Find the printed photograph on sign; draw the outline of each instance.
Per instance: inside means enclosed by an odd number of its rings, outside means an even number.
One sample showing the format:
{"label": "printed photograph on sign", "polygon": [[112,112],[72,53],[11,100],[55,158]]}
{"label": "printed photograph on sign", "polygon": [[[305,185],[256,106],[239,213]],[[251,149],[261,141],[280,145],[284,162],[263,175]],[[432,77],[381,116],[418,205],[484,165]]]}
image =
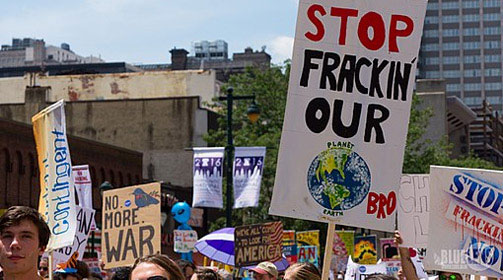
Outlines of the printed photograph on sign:
{"label": "printed photograph on sign", "polygon": [[103,194],[102,241],[102,258],[106,269],[124,266],[129,266],[133,264],[136,258],[160,252],[161,231],[160,224],[161,220],[160,207],[160,200],[161,196],[160,183],[152,183],[148,184],[140,185],[105,191]]}
{"label": "printed photograph on sign", "polygon": [[300,0],[286,108],[272,199],[269,214],[366,228],[390,232],[394,230],[398,188],[400,179],[419,48],[427,0],[389,0],[384,6],[380,1],[360,0],[353,1],[341,0]]}
{"label": "printed photograph on sign", "polygon": [[430,166],[430,185],[431,213],[429,223],[428,245],[424,262],[426,269],[439,270],[501,278],[503,277],[503,247],[502,243],[503,191],[503,171],[434,166]]}

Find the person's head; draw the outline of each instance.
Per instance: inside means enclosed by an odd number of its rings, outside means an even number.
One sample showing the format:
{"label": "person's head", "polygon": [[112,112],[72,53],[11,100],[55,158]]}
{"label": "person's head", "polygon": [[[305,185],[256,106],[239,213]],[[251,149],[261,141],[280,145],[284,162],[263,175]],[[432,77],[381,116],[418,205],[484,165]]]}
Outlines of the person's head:
{"label": "person's head", "polygon": [[458,273],[453,273],[444,271],[440,271],[439,274],[439,280],[461,280],[464,278]]}
{"label": "person's head", "polygon": [[76,266],[77,272],[76,272],[80,277],[81,279],[85,278],[89,278],[90,276],[90,272],[89,267],[85,262],[78,260],[77,259]]}
{"label": "person's head", "polygon": [[182,273],[180,269],[173,260],[168,257],[164,255],[158,254],[154,254],[147,256],[138,258],[132,267],[130,279],[133,280],[184,280],[185,278]]}
{"label": "person's head", "polygon": [[57,272],[56,272],[53,276],[53,280],[82,280],[82,278],[76,273]]}
{"label": "person's head", "polygon": [[40,260],[38,269],[39,273],[40,276],[44,277],[48,275],[48,258],[46,257],[42,257]]}
{"label": "person's head", "polygon": [[116,269],[115,272],[111,278],[111,280],[129,280],[131,272],[131,267],[120,267]]}
{"label": "person's head", "polygon": [[213,270],[208,268],[205,268],[201,269],[196,269],[194,274],[192,275],[191,280],[219,280],[219,278],[218,273]]}
{"label": "person's head", "polygon": [[269,262],[265,261],[267,262],[263,262],[259,263],[255,268],[249,269],[254,272],[254,279],[261,280],[276,280],[278,277],[278,272],[277,268],[273,263]]}
{"label": "person's head", "polygon": [[193,275],[196,269],[196,267],[193,263],[186,260],[178,259],[177,261],[176,259],[176,263],[181,270],[186,280],[187,280],[191,279],[192,275]]}
{"label": "person's head", "polygon": [[321,275],[317,267],[311,263],[296,263],[289,266],[285,272],[284,280],[321,280]]}
{"label": "person's head", "polygon": [[397,278],[393,276],[388,275],[379,273],[375,273],[377,274],[372,274],[367,276],[365,279],[366,280],[397,280]]}
{"label": "person's head", "polygon": [[36,275],[38,271],[38,259],[45,249],[50,236],[50,230],[40,214],[34,209],[24,206],[12,206],[0,218],[0,264],[3,268],[6,276],[13,275]]}

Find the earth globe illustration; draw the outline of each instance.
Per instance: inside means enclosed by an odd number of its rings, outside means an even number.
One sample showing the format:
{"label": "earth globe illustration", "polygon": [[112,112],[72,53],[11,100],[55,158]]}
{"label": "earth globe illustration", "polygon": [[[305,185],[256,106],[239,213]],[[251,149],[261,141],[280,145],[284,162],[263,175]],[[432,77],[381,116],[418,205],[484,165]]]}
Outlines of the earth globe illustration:
{"label": "earth globe illustration", "polygon": [[366,197],[370,189],[371,181],[371,174],[367,164],[361,156],[347,147],[335,147],[333,146],[317,155],[311,163],[307,175],[308,188],[314,199],[322,206],[328,209],[335,210],[348,210],[360,204]]}

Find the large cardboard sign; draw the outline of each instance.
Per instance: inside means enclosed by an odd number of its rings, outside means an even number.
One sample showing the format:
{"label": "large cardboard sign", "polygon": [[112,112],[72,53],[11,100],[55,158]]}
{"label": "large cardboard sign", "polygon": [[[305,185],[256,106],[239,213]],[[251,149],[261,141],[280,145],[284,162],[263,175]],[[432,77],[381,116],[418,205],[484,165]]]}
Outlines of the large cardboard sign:
{"label": "large cardboard sign", "polygon": [[430,185],[431,213],[429,223],[428,248],[425,260],[425,269],[431,269],[502,278],[503,274],[503,172],[486,170],[430,166]]}
{"label": "large cardboard sign", "polygon": [[138,185],[125,188],[115,189],[104,192],[103,204],[102,231],[102,250],[103,260],[106,269],[124,266],[129,266],[133,264],[135,259],[139,257],[160,252],[161,229],[160,226],[161,217],[160,212],[160,183],[149,183],[151,184]]}
{"label": "large cardboard sign", "polygon": [[359,236],[355,237],[355,242],[353,258],[354,262],[360,264],[377,264],[377,242],[376,235],[369,235],[367,236]]}
{"label": "large cardboard sign", "polygon": [[398,203],[398,228],[404,241],[402,246],[407,247],[426,248],[428,236],[428,226],[430,210],[429,185],[429,174],[405,174],[401,176]]}
{"label": "large cardboard sign", "polygon": [[332,248],[332,256],[330,269],[335,272],[345,271],[348,261],[348,257],[353,255],[354,249],[354,231],[336,231],[334,236],[334,240]]}
{"label": "large cardboard sign", "polygon": [[274,191],[269,214],[355,226],[387,231],[394,231],[398,186],[400,178],[419,47],[427,0],[390,0],[385,3],[369,0],[300,0],[285,118],[281,139]]}
{"label": "large cardboard sign", "polygon": [[66,126],[64,106],[64,101],[60,100],[32,117],[33,128],[37,151],[40,176],[40,186],[39,211],[44,217],[49,227],[51,234],[46,250],[49,251],[68,246],[73,244],[77,226],[76,216],[74,180],[72,174],[72,165],[66,133]]}
{"label": "large cardboard sign", "polygon": [[298,249],[298,262],[301,263],[308,262],[313,264],[318,267],[319,267],[319,254],[318,247],[309,245],[310,246],[299,246]]}
{"label": "large cardboard sign", "polygon": [[235,267],[241,267],[255,265],[263,261],[269,261],[274,262],[280,260],[282,256],[282,249],[281,247],[283,235],[283,227],[282,222],[271,222],[262,224],[242,226],[235,228]]}
{"label": "large cardboard sign", "polygon": [[73,244],[69,246],[57,249],[53,253],[53,269],[56,269],[57,265],[61,264],[66,263],[75,252],[78,252],[77,257],[78,260],[82,260],[86,249],[87,241],[94,221],[95,209],[83,208],[79,206],[76,206],[77,214],[77,229]]}

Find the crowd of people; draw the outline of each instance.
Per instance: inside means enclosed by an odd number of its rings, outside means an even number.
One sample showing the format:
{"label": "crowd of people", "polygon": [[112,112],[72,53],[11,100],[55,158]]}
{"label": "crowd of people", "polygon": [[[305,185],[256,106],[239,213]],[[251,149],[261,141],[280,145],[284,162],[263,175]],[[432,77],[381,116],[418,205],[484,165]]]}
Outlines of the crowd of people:
{"label": "crowd of people", "polygon": [[[47,279],[50,267],[47,258],[41,258],[48,243],[50,231],[42,216],[34,209],[23,206],[15,206],[8,209],[0,218],[0,280],[26,280]],[[175,261],[162,254],[155,254],[137,258],[132,267],[123,267],[115,270],[107,279],[116,280],[223,280],[232,279],[232,275],[223,270],[215,270],[211,268],[197,268],[193,263],[182,260]],[[275,265],[270,262],[263,262],[250,269],[254,279],[261,280],[321,280],[321,273],[316,266],[310,263],[299,263],[293,264],[287,268],[283,275],[279,273]],[[52,278],[58,280],[103,280],[102,275],[91,272],[85,262],[77,261],[75,269],[68,271],[55,272]],[[402,265],[402,269],[399,274],[400,278],[410,280],[418,279],[407,248],[400,247],[400,254]],[[461,280],[461,274],[440,273],[439,280]],[[368,280],[386,280],[395,278],[384,275],[373,275],[367,277]],[[402,243],[400,235],[397,231],[394,238],[398,245]]]}

